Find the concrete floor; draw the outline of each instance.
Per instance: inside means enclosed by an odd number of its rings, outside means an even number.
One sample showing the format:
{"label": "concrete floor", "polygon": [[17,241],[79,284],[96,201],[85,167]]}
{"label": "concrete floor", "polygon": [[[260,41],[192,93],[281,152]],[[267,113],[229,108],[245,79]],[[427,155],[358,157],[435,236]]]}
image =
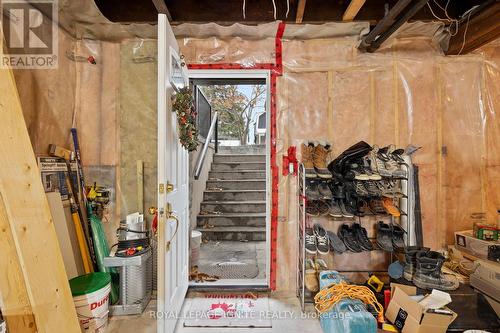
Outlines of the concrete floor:
{"label": "concrete floor", "polygon": [[[176,333],[197,333],[201,332],[212,333],[218,332],[229,333],[276,333],[280,332],[295,333],[317,333],[322,332],[316,313],[312,306],[308,306],[305,313],[301,312],[298,300],[295,295],[289,293],[287,294],[273,293],[270,297],[269,301],[270,305],[269,308],[271,312],[268,315],[272,323],[272,328],[210,328],[184,327],[183,323],[183,319],[179,319],[177,324]],[[106,333],[156,333],[156,320],[152,318],[151,311],[156,311],[156,301],[153,300],[142,315],[110,318],[110,322]],[[188,297],[184,303],[182,312],[190,310],[191,302],[196,302],[197,298],[203,295],[199,293],[195,293]]]}
{"label": "concrete floor", "polygon": [[252,264],[257,264],[259,269],[259,273],[256,279],[266,279],[266,241],[260,241],[243,242],[235,241],[210,241],[207,243],[201,244],[200,251],[200,255],[198,265],[209,264],[220,262],[242,262]]}

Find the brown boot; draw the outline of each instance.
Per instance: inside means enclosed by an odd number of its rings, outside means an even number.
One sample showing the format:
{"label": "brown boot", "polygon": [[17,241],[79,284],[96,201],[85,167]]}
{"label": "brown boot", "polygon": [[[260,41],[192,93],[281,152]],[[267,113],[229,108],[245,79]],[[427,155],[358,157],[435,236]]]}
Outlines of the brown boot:
{"label": "brown boot", "polygon": [[319,178],[330,179],[332,178],[332,173],[328,170],[326,162],[327,157],[330,152],[330,146],[328,145],[322,146],[324,145],[319,144],[314,148],[313,157],[314,167]]}
{"label": "brown boot", "polygon": [[311,292],[315,293],[319,291],[319,284],[317,271],[314,269],[306,269],[305,274],[305,287]]}
{"label": "brown boot", "polygon": [[314,167],[313,154],[315,149],[314,144],[310,143],[306,144],[302,143],[304,144],[301,144],[301,149],[302,163],[304,164],[305,170],[305,177],[308,178],[316,178],[317,174]]}

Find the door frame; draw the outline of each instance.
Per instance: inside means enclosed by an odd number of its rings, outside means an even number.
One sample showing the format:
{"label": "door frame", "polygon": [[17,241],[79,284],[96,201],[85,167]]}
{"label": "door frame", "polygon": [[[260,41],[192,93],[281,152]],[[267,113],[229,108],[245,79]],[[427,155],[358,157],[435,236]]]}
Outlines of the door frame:
{"label": "door frame", "polygon": [[234,282],[229,282],[225,280],[221,280],[207,283],[197,283],[190,281],[189,287],[203,288],[212,287],[222,288],[243,287],[271,288],[271,241],[272,187],[271,152],[271,70],[263,69],[189,69],[189,79],[245,79],[249,78],[265,80],[266,88],[266,182],[266,279],[239,279]]}

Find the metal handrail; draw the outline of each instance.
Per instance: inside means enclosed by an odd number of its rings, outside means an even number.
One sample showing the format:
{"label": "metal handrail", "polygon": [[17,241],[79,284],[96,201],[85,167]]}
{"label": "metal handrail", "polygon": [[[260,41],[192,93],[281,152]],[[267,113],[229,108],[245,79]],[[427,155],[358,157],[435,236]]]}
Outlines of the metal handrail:
{"label": "metal handrail", "polygon": [[218,112],[215,112],[212,118],[210,127],[204,145],[200,154],[197,159],[195,171],[194,176],[195,179],[198,179],[202,169],[208,148],[209,145],[215,132],[215,139],[216,151],[217,153],[218,137],[217,132]]}

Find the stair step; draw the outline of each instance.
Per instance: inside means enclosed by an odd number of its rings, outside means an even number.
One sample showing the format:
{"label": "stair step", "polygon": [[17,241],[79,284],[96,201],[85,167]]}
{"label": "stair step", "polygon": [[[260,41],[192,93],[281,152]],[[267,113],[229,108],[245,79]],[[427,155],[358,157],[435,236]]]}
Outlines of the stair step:
{"label": "stair step", "polygon": [[200,228],[207,224],[217,227],[231,227],[235,226],[262,227],[266,225],[266,213],[224,213],[222,214],[214,214],[198,215],[197,220],[197,224]]}
{"label": "stair step", "polygon": [[208,212],[234,213],[266,213],[266,201],[205,201],[201,203],[201,211]]}
{"label": "stair step", "polygon": [[250,170],[266,170],[266,163],[264,162],[219,162],[217,163],[212,163],[212,167],[211,171],[229,171]]}
{"label": "stair step", "polygon": [[225,162],[265,162],[266,160],[266,155],[264,154],[216,154],[214,157],[214,163]]}
{"label": "stair step", "polygon": [[207,190],[212,189],[235,190],[239,189],[240,190],[266,190],[266,180],[245,179],[247,180],[208,180],[206,184]]}
{"label": "stair step", "polygon": [[209,171],[209,179],[235,180],[242,179],[266,179],[266,171],[250,170],[240,170],[238,171]]}
{"label": "stair step", "polygon": [[215,227],[208,229],[196,229],[203,233],[203,238],[215,241],[239,241],[243,240],[252,241],[265,241],[266,237],[266,227]]}
{"label": "stair step", "polygon": [[203,199],[205,201],[237,201],[258,200],[266,200],[266,191],[262,190],[227,190],[225,191],[205,191]]}
{"label": "stair step", "polygon": [[245,146],[219,146],[218,151],[222,154],[265,154],[266,149],[266,145],[247,145]]}

